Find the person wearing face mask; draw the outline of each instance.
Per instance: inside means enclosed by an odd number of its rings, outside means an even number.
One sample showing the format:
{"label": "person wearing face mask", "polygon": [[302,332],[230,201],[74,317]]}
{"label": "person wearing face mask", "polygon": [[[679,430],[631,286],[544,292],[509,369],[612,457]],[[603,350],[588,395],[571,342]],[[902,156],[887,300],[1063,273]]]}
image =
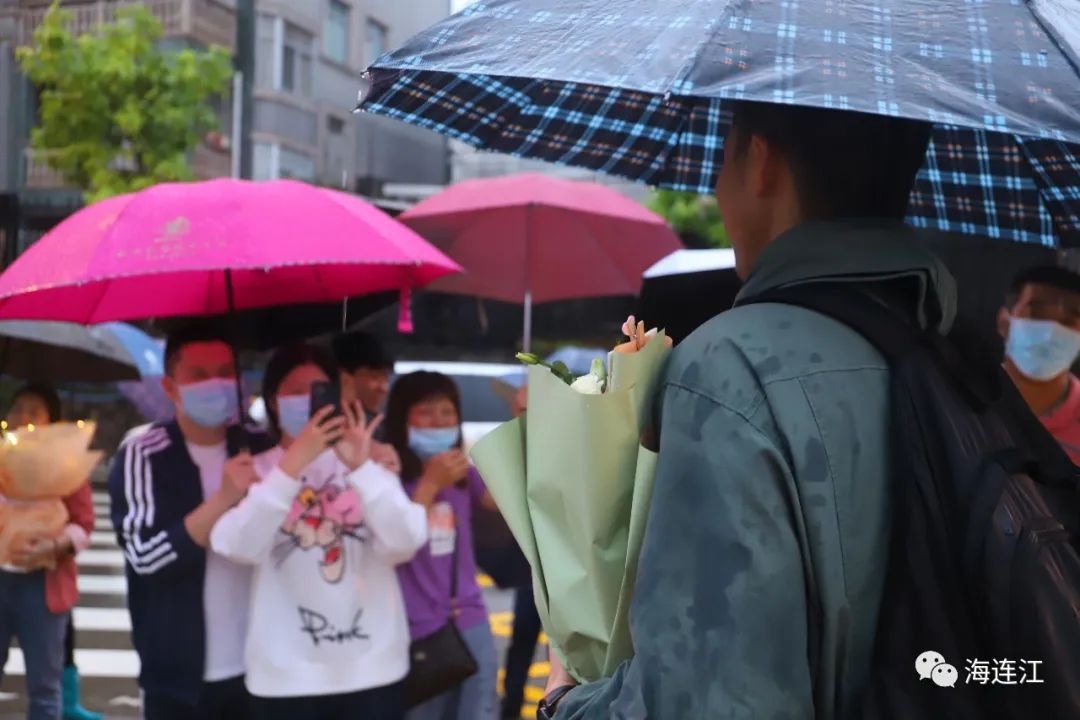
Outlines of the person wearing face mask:
{"label": "person wearing face mask", "polygon": [[1061,267],[1041,266],[1022,271],[1015,278],[1005,306],[999,313],[999,330],[1005,341],[1005,368],[1028,404],[1076,463],[1080,463],[1080,381],[1070,370],[1080,353],[1080,275]]}
{"label": "person wearing face mask", "polygon": [[253,475],[260,478],[245,499],[218,520],[211,533],[211,548],[228,558],[256,567],[246,648],[248,690],[252,693],[254,717],[261,720],[335,720],[352,717],[373,720],[399,720],[404,712],[401,682],[409,669],[409,635],[405,607],[394,566],[410,560],[426,539],[425,509],[409,500],[397,476],[374,457],[372,437],[382,417],[366,422],[361,402],[343,403],[343,413],[335,414],[334,407],[311,408],[312,386],[337,377],[338,369],[331,356],[320,348],[302,343],[278,350],[267,364],[263,390],[270,425],[280,444],[253,459],[245,454],[228,461],[226,477],[238,476],[237,485],[251,484]]}
{"label": "person wearing face mask", "polygon": [[389,395],[384,436],[401,457],[403,485],[414,501],[427,509],[428,541],[410,562],[397,570],[405,598],[412,640],[428,637],[450,622],[454,622],[480,669],[458,687],[411,709],[407,720],[495,720],[497,711],[496,683],[498,660],[482,592],[476,580],[477,571],[471,529],[471,515],[474,505],[496,510],[494,501],[476,470],[471,467],[462,447],[460,396],[454,381],[441,373],[415,372],[397,379]]}
{"label": "person wearing face mask", "polygon": [[[190,718],[235,720],[249,717],[248,696],[244,686],[244,650],[251,570],[208,549],[210,532],[216,521],[245,496],[252,474],[225,473],[228,458],[242,451],[233,429],[239,421],[236,360],[230,344],[205,328],[193,325],[170,336],[166,343],[164,389],[176,408],[175,420],[156,425],[126,442],[118,452],[108,478],[112,522],[125,558],[133,643],[141,661],[139,683],[144,693],[144,717],[148,720]],[[249,427],[243,435],[249,450],[257,452],[271,447],[269,438]]]}

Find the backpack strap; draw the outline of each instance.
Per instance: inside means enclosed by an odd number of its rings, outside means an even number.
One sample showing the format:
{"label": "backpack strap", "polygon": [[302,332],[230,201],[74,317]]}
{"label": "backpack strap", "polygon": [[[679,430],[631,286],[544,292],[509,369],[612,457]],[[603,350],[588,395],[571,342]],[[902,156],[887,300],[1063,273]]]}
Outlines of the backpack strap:
{"label": "backpack strap", "polygon": [[961,347],[975,346],[974,336],[961,326],[947,338],[936,331],[919,328],[910,311],[903,307],[900,281],[869,282],[864,285],[848,282],[827,282],[823,281],[781,287],[740,301],[737,306],[766,303],[774,303],[796,306],[828,316],[857,332],[883,355],[891,367],[903,356],[917,349],[928,351],[938,362],[943,373],[960,389],[975,408],[983,408],[997,401],[1001,394],[1000,367],[986,362],[986,357],[960,351]]}

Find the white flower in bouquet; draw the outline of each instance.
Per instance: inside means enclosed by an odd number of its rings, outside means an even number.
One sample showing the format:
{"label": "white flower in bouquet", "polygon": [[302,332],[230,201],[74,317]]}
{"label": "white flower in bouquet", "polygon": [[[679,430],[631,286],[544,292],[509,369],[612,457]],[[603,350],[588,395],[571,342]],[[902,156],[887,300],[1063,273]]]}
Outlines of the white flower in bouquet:
{"label": "white flower in bouquet", "polygon": [[570,388],[581,394],[601,394],[605,391],[606,377],[606,371],[603,360],[598,358],[593,360],[590,373],[577,378],[570,384]]}

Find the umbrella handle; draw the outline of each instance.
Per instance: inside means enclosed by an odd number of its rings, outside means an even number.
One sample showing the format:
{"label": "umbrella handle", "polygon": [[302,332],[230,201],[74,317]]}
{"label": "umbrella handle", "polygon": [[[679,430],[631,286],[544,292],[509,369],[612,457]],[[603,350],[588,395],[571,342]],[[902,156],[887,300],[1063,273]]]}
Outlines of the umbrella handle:
{"label": "umbrella handle", "polygon": [[[238,345],[233,337],[233,347],[234,369],[236,377],[235,387],[237,396],[238,420],[238,431],[234,436],[236,447],[232,448],[238,453],[245,453],[250,451],[250,444],[244,427],[247,419],[247,414],[245,409],[242,383],[243,379],[239,359]],[[227,314],[231,316],[235,311],[235,303],[231,269],[226,268],[225,273],[225,279],[227,306]]]}

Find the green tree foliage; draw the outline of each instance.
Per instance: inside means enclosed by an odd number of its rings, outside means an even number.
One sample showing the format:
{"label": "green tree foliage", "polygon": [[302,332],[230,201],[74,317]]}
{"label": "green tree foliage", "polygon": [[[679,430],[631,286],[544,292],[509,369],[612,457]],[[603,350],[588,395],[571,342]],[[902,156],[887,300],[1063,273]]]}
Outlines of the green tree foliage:
{"label": "green tree foliage", "polygon": [[167,51],[161,47],[162,25],[146,7],[138,5],[117,9],[115,20],[77,38],[68,29],[71,14],[54,3],[35,32],[32,45],[18,50],[21,67],[39,91],[39,120],[31,135],[31,146],[45,152],[49,164],[63,175],[66,181],[83,190],[88,201],[145,188],[158,182],[191,180],[190,155],[206,132],[219,126],[210,100],[226,91],[232,73],[230,55],[225,49]]}
{"label": "green tree foliage", "polygon": [[658,189],[650,202],[650,208],[665,218],[684,239],[689,240],[688,236],[698,238],[702,246],[721,248],[730,247],[730,242],[714,196]]}

